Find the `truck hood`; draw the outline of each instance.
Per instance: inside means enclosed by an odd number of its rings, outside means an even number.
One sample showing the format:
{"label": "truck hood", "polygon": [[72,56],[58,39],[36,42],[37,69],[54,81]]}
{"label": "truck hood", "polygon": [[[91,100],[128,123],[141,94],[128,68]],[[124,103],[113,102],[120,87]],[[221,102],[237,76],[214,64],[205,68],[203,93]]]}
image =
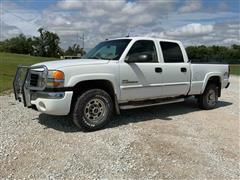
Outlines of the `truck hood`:
{"label": "truck hood", "polygon": [[49,61],[43,62],[36,64],[32,65],[32,67],[37,66],[44,65],[49,69],[58,69],[64,67],[74,66],[91,65],[106,64],[110,61],[108,60],[104,60],[100,59],[102,60],[94,59],[74,59],[72,60],[65,60]]}

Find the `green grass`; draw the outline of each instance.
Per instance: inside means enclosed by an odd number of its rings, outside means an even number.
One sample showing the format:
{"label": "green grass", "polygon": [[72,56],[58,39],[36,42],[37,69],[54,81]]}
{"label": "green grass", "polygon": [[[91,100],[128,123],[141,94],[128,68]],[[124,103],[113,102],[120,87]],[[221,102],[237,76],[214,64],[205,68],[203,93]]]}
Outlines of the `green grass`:
{"label": "green grass", "polygon": [[230,72],[231,74],[240,76],[240,64],[235,64],[237,65],[230,65]]}
{"label": "green grass", "polygon": [[21,64],[22,65],[30,65],[44,61],[53,60],[57,58],[42,57],[38,57],[26,55],[19,54],[7,53],[0,52],[0,93],[1,93],[6,90],[12,89],[12,83],[16,70],[17,66]]}

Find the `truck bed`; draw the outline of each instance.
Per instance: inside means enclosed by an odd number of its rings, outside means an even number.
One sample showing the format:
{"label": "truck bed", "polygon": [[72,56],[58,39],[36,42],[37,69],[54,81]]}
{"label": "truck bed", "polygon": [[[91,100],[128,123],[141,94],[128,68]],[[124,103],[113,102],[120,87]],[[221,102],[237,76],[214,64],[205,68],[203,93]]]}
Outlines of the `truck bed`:
{"label": "truck bed", "polygon": [[221,88],[225,88],[227,86],[228,82],[229,69],[229,65],[225,64],[201,64],[193,63],[195,64],[191,64],[191,85],[189,93],[188,93],[189,95],[200,94],[204,91],[206,84],[207,83],[210,76],[219,76],[221,79]]}

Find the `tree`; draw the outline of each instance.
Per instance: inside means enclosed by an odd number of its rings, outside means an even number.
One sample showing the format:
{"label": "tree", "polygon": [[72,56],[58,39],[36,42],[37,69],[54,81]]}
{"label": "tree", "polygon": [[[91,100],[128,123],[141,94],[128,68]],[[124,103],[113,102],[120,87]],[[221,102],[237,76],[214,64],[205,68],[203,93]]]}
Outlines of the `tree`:
{"label": "tree", "polygon": [[39,28],[38,31],[40,34],[40,36],[38,37],[34,37],[34,41],[33,46],[34,44],[34,49],[33,53],[36,55],[46,57],[59,57],[62,53],[62,51],[60,47],[59,46],[60,40],[59,36],[55,33],[50,32],[43,29],[44,28]]}
{"label": "tree", "polygon": [[237,45],[235,44],[230,47],[220,46],[214,46],[216,45],[210,46],[190,46],[186,48],[187,53],[189,58],[190,60],[191,58],[192,62],[215,62],[234,63],[239,63],[240,61],[240,45]]}
{"label": "tree", "polygon": [[75,44],[71,47],[70,45],[68,48],[65,52],[64,55],[75,56],[79,55],[80,53],[81,56],[85,54],[85,51],[83,50],[84,49],[79,46],[81,45]]}
{"label": "tree", "polygon": [[29,54],[31,53],[33,49],[32,45],[33,43],[32,38],[27,38],[25,35],[21,34],[16,37],[14,37],[10,39],[4,40],[6,41],[1,42],[0,47],[1,45],[0,50],[3,51],[15,53],[24,54]]}

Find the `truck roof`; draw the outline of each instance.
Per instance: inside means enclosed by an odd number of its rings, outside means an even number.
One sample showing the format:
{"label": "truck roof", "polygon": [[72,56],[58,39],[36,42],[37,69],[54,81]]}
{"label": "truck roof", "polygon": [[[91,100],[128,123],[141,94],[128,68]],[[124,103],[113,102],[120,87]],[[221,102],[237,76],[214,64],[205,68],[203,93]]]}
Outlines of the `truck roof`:
{"label": "truck roof", "polygon": [[164,39],[160,38],[151,37],[147,37],[141,36],[143,37],[139,36],[135,36],[133,37],[123,37],[108,39],[109,40],[123,39],[127,39],[140,40],[140,39],[143,40],[141,39],[151,40],[166,41],[170,42],[181,43],[181,41],[177,40]]}

